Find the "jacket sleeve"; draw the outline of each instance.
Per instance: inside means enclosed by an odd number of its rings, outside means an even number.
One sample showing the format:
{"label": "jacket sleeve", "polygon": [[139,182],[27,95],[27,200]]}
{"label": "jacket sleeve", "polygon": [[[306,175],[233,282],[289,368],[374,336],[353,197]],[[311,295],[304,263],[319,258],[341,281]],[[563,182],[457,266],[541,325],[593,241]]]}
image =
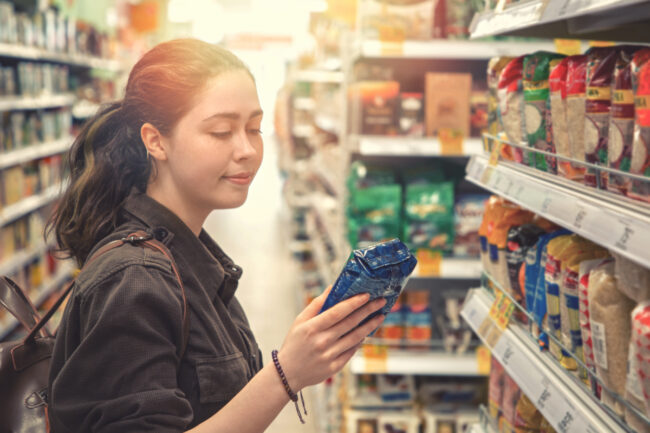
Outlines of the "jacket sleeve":
{"label": "jacket sleeve", "polygon": [[[85,432],[183,432],[193,418],[192,408],[177,384],[178,348],[182,343],[182,306],[180,288],[171,273],[156,267],[143,266],[141,262],[112,272],[104,279],[71,300],[65,314],[65,322],[59,330],[55,347],[51,374],[50,407],[53,433],[57,433],[57,426],[62,426],[61,430]],[[65,353],[64,362],[56,363],[60,350]]]}

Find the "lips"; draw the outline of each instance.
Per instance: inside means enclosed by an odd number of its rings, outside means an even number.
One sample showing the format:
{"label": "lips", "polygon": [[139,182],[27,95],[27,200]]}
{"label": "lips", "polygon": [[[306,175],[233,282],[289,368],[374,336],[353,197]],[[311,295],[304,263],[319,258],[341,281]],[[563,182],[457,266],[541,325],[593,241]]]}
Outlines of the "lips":
{"label": "lips", "polygon": [[237,185],[246,185],[250,184],[253,178],[253,174],[249,172],[245,172],[243,173],[239,173],[235,175],[229,176],[224,176],[224,178],[228,181]]}

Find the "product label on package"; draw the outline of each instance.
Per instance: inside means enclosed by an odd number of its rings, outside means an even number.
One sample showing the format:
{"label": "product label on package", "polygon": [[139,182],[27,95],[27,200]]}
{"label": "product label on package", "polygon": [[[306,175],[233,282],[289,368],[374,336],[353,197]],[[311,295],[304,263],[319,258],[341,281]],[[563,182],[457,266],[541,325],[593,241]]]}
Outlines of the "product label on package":
{"label": "product label on package", "polygon": [[608,369],[607,354],[606,339],[605,328],[604,324],[591,320],[592,340],[593,346],[593,350],[595,361],[597,365],[604,369]]}

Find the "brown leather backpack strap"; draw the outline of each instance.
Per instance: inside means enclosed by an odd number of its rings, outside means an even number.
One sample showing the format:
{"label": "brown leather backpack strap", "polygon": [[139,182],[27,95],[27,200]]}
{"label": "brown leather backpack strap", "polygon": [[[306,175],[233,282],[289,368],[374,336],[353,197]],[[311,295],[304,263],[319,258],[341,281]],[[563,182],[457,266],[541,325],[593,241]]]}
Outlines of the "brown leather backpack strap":
{"label": "brown leather backpack strap", "polygon": [[[36,309],[24,292],[9,277],[0,277],[0,305],[10,313],[28,330],[35,326],[40,317]],[[50,336],[49,332],[42,332],[43,336]]]}

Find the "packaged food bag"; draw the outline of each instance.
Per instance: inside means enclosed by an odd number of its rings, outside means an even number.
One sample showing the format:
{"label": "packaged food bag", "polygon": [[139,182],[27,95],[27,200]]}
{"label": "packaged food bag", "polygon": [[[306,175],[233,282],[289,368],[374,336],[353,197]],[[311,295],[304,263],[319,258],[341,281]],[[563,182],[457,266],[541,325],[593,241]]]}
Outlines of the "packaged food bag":
{"label": "packaged food bag", "polygon": [[491,359],[491,364],[489,380],[489,391],[488,408],[490,417],[498,422],[502,416],[503,397],[506,373],[502,365],[493,356]]}
{"label": "packaged food bag", "polygon": [[617,253],[612,252],[615,262],[615,273],[617,281],[617,288],[629,298],[638,303],[650,300],[650,269],[647,268]]}
{"label": "packaged food bag", "polygon": [[386,298],[386,304],[380,311],[371,315],[365,321],[378,314],[388,315],[416,265],[417,261],[406,246],[398,239],[394,239],[387,242],[381,243],[368,248],[355,250],[335,282],[320,312],[322,312],[330,308],[339,302],[360,293],[370,293],[371,299]]}
{"label": "packaged food bag", "polygon": [[499,430],[503,432],[514,432],[514,428],[516,415],[516,407],[521,395],[521,390],[515,381],[506,373],[505,375],[503,397],[502,410],[503,416],[499,425]]}
{"label": "packaged food bag", "polygon": [[490,254],[490,268],[491,274],[497,281],[509,294],[514,295],[511,288],[507,260],[507,253],[506,249],[508,232],[511,227],[517,226],[531,222],[534,217],[533,213],[509,202],[503,202],[504,211],[499,220],[495,222],[494,229],[488,237],[488,241]]}
{"label": "packaged food bag", "polygon": [[[540,51],[524,57],[523,67],[524,105],[526,138],[530,147],[555,154],[555,147],[550,135],[547,135],[546,121],[549,104],[549,78],[551,61],[565,57],[556,53]],[[540,170],[553,173],[557,173],[556,159],[551,156],[533,153],[528,164]]]}
{"label": "packaged food bag", "polygon": [[[523,306],[527,308],[525,294],[525,288],[520,285],[520,280],[519,276],[521,268],[525,261],[526,256],[530,248],[534,247],[540,236],[546,232],[537,225],[531,224],[523,224],[523,225],[511,227],[508,234],[506,249],[506,259],[511,290],[516,300]],[[525,316],[519,318],[525,321]]]}
{"label": "packaged food bag", "polygon": [[488,133],[496,137],[503,130],[499,122],[498,113],[498,85],[501,72],[505,67],[513,58],[501,56],[499,57],[494,57],[488,62],[487,73],[488,99]]}
{"label": "packaged food bag", "polygon": [[[581,331],[581,337],[583,344],[583,350],[584,362],[591,373],[596,374],[596,369],[595,360],[593,350],[593,343],[591,329],[589,310],[589,300],[588,296],[589,288],[589,279],[591,271],[599,266],[613,261],[612,257],[605,259],[601,259],[589,260],[581,262],[579,268],[579,319]],[[593,394],[600,399],[600,385],[591,375],[587,375]]]}
{"label": "packaged food bag", "polygon": [[[524,139],[524,100],[523,83],[522,79],[523,75],[523,62],[524,56],[511,60],[503,69],[499,80],[497,93],[499,104],[498,114],[502,128],[506,135],[508,141],[521,145]],[[515,148],[512,151],[514,159],[520,163],[528,164],[527,153],[525,156],[521,149]],[[524,162],[524,155],[526,159]]]}
{"label": "packaged food bag", "polygon": [[[650,177],[650,62],[646,61],[650,58],[650,49],[645,49],[637,52],[632,63],[632,73],[633,85],[635,96],[635,116],[634,137],[632,146],[630,172],[641,176]],[[628,192],[628,196],[646,202],[650,202],[650,182],[633,179]]]}
{"label": "packaged food bag", "polygon": [[601,401],[621,415],[624,411],[622,405],[616,401],[608,389],[623,397],[625,389],[629,343],[631,334],[630,319],[635,303],[618,290],[614,273],[614,263],[607,263],[591,271],[589,279],[589,310],[595,361],[598,375],[604,384],[601,395]]}
{"label": "packaged food bag", "polygon": [[[632,87],[632,80],[631,65],[632,57],[628,51],[622,50],[618,55],[613,78],[613,90],[608,145],[608,164],[610,168],[629,172],[631,160],[631,153],[634,131],[634,93]],[[625,196],[629,187],[629,178],[612,173],[608,173],[607,190]]]}
{"label": "packaged food bag", "polygon": [[[589,242],[587,242],[582,249],[564,258],[562,262],[562,268],[560,292],[561,340],[564,347],[569,348],[571,353],[584,362],[583,346],[579,315],[579,268],[581,262],[593,259],[607,257],[610,253],[603,248]],[[569,370],[577,371],[579,376],[584,382],[588,383],[586,371],[579,369],[577,364],[573,358],[564,355],[560,363]]]}
{"label": "packaged food bag", "polygon": [[489,197],[481,194],[473,194],[469,195],[461,195],[457,197],[454,209],[455,237],[453,250],[454,256],[459,257],[467,256],[470,257],[478,257],[480,252],[479,235],[478,231],[482,221],[485,204]]}
{"label": "packaged food bag", "polygon": [[[546,123],[547,133],[551,138],[557,154],[562,156],[571,157],[569,145],[567,114],[567,77],[569,57],[552,60],[550,65],[549,84],[549,106]],[[558,173],[562,176],[568,178],[573,178],[571,162],[559,159],[557,161]]]}
{"label": "packaged food bag", "polygon": [[480,255],[483,268],[486,272],[491,273],[490,268],[489,249],[488,238],[494,229],[495,221],[499,219],[503,211],[502,203],[504,202],[504,198],[494,195],[488,199],[486,203],[482,221],[479,229]]}
{"label": "packaged food bag", "polygon": [[534,432],[538,432],[540,424],[542,421],[543,417],[533,402],[522,392],[516,405],[515,412],[515,420],[514,431],[515,433]]}
{"label": "packaged food bag", "polygon": [[348,211],[348,237],[351,245],[355,246],[384,241],[399,236],[401,226],[400,221],[402,190],[400,184],[371,187],[350,192],[350,201]]}
{"label": "packaged food bag", "polygon": [[638,408],[639,401],[645,401],[642,412],[649,418],[650,410],[650,302],[644,302],[636,306],[632,313],[631,320],[632,318],[631,346],[634,350],[634,358],[630,365],[626,389],[626,396],[632,397],[627,401],[630,401]]}
{"label": "packaged food bag", "polygon": [[[566,102],[567,108],[567,112],[568,134],[570,154],[572,158],[581,161],[585,161],[584,129],[586,114],[586,76],[588,59],[587,55],[569,56],[567,66],[567,98]],[[582,181],[586,167],[578,164],[573,164],[573,171],[570,175],[572,180]]]}
{"label": "packaged food bag", "polygon": [[[645,302],[636,306],[632,313],[632,327],[631,338],[628,351],[628,365],[625,389],[625,400],[645,416],[650,419],[650,412],[646,408],[644,393],[644,380],[646,373],[650,371],[647,364],[650,363],[650,353],[643,346],[650,343],[650,312],[650,303]],[[630,408],[625,407],[625,417],[626,423],[638,433],[646,433],[650,432],[650,426]]]}
{"label": "packaged food bag", "polygon": [[414,250],[422,248],[435,249],[445,251],[452,251],[454,240],[454,185],[450,182],[442,182],[437,184],[411,185],[406,187],[405,208],[405,227],[404,234],[407,245]]}

